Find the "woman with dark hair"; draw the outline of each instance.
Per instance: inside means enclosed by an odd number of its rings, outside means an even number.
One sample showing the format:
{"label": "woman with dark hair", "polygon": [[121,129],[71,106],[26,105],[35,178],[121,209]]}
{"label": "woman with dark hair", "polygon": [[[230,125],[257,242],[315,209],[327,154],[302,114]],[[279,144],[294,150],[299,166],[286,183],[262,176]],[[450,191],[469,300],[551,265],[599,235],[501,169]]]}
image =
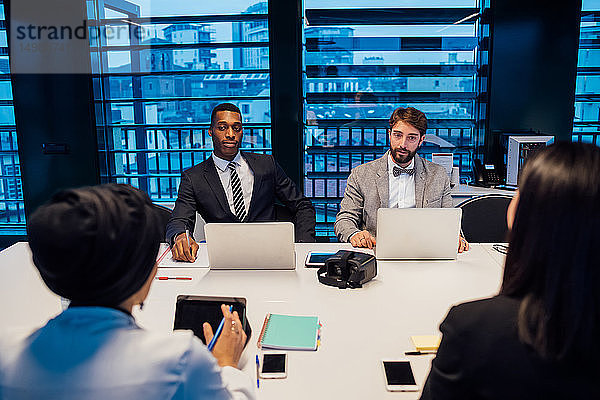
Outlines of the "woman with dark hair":
{"label": "woman with dark hair", "polygon": [[502,287],[499,295],[488,299],[465,303],[451,308],[440,328],[443,338],[420,399],[600,399],[600,252],[600,148],[589,144],[560,143],[542,150],[527,162],[521,177],[519,190],[508,209],[507,217],[510,233]]}
{"label": "woman with dark hair", "polygon": [[[225,325],[212,353],[189,331],[166,333],[149,332],[140,328],[131,313],[134,306],[142,306],[157,271],[156,259],[162,234],[160,219],[147,195],[131,186],[111,184],[61,192],[33,213],[28,223],[28,235],[34,263],[47,286],[56,294],[71,300],[69,308],[24,339],[10,338],[0,341],[0,398],[4,400],[17,399],[204,399],[254,398],[253,382],[237,368],[246,337],[237,314],[222,306]],[[204,334],[210,340],[213,335],[210,325],[204,324]]]}

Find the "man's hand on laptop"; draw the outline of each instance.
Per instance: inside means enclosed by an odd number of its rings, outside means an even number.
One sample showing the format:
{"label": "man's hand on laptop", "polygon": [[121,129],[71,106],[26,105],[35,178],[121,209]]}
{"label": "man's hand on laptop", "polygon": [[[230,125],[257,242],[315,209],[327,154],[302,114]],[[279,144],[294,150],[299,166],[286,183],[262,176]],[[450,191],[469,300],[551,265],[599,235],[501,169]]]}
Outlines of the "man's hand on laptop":
{"label": "man's hand on laptop", "polygon": [[[193,262],[195,261],[197,253],[199,246],[194,239],[190,237],[184,232],[176,236],[172,249],[172,253],[173,259],[180,261]],[[188,238],[189,240],[189,247],[188,244]]]}
{"label": "man's hand on laptop", "polygon": [[461,253],[469,250],[469,243],[461,236],[459,236],[458,252]]}
{"label": "man's hand on laptop", "polygon": [[367,230],[357,232],[350,237],[350,243],[355,247],[360,247],[367,248],[371,249],[376,246],[376,241],[375,237],[370,234]]}

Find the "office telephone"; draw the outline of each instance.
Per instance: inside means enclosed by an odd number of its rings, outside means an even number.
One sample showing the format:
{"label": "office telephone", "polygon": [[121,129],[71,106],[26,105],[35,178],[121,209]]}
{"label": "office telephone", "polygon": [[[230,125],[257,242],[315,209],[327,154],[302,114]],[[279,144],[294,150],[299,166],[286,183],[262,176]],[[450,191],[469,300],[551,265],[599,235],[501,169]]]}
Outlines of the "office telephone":
{"label": "office telephone", "polygon": [[474,184],[478,186],[488,187],[493,186],[497,186],[502,183],[501,176],[497,167],[492,164],[484,164],[478,159],[473,159],[473,172]]}

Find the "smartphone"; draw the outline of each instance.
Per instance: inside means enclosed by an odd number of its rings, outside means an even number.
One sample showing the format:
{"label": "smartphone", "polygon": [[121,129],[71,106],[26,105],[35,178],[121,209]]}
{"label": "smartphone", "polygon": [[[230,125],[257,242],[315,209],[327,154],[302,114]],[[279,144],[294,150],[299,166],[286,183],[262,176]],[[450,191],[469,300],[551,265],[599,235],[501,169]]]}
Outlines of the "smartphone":
{"label": "smartphone", "polygon": [[386,387],[388,391],[418,391],[419,389],[414,377],[411,366],[409,361],[405,359],[398,360],[382,360],[382,364],[386,381]]}
{"label": "smartphone", "polygon": [[287,377],[287,353],[281,352],[270,352],[263,354],[259,377],[263,379],[279,379]]}
{"label": "smartphone", "polygon": [[325,265],[325,260],[334,255],[336,253],[316,252],[310,252],[307,256],[305,263],[305,266],[309,268],[317,268],[321,267]]}

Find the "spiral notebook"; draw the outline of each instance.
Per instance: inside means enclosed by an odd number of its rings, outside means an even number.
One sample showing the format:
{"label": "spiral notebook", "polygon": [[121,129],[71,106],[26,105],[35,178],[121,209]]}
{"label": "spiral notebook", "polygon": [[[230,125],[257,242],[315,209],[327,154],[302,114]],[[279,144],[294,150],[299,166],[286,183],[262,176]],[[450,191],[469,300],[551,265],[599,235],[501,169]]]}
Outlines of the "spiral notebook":
{"label": "spiral notebook", "polygon": [[258,341],[258,348],[266,348],[286,350],[316,350],[318,345],[319,326],[319,319],[315,316],[295,316],[269,313],[266,316]]}

